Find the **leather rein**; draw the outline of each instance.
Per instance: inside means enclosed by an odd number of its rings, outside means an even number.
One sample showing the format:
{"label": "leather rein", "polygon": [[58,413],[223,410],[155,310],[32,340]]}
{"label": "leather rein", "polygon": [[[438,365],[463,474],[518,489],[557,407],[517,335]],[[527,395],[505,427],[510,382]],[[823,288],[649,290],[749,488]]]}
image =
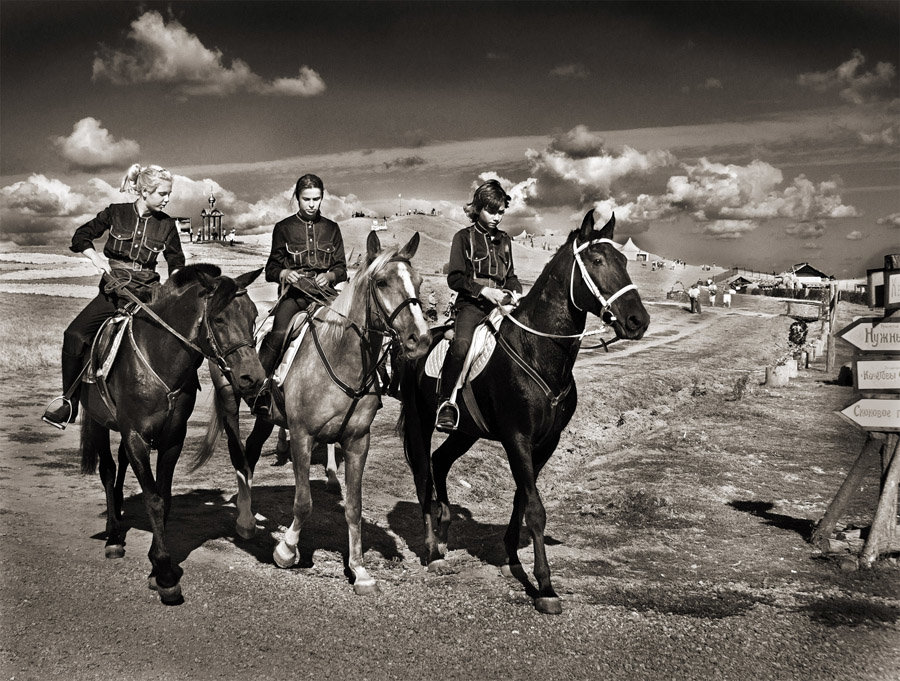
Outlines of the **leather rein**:
{"label": "leather rein", "polygon": [[[605,325],[609,324],[601,318],[604,314],[609,313],[609,323],[617,320],[611,309],[612,303],[623,294],[631,290],[636,290],[636,286],[632,283],[620,289],[608,298],[604,297],[588,272],[580,253],[596,243],[616,244],[611,239],[599,238],[578,245],[575,238],[572,246],[574,258],[569,283],[569,299],[573,306],[580,311],[584,311],[574,300],[574,288],[575,268],[578,267],[585,285],[590,293],[603,305],[599,316]],[[550,387],[537,371],[526,362],[500,333],[499,329],[495,329],[494,335],[498,343],[517,365],[538,384],[550,401],[551,407],[555,407],[570,391],[575,381],[570,381],[560,393],[554,394]],[[527,332],[542,337],[553,339],[576,339],[579,347],[584,337],[601,333],[606,329],[589,332],[585,330],[578,334],[552,334],[539,331],[521,322],[510,314],[505,314],[504,318],[509,320]],[[602,346],[608,352],[608,345],[618,339],[606,341],[601,339]]]}

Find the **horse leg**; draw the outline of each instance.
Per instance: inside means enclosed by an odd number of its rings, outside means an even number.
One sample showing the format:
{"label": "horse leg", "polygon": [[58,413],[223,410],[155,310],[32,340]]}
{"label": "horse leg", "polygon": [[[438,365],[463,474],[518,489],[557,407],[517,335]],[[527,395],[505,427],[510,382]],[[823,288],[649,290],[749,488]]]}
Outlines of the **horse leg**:
{"label": "horse leg", "polygon": [[128,460],[127,451],[123,443],[121,441],[118,450],[118,469],[116,475],[114,498],[117,512],[121,519],[124,506],[124,483],[129,464]]}
{"label": "horse leg", "polygon": [[106,502],[106,542],[104,552],[106,558],[113,559],[124,557],[124,536],[121,525],[121,502],[117,504],[116,495],[116,465],[111,453],[110,445],[109,430],[86,414],[82,426],[83,430],[89,431],[83,439],[83,446],[90,446],[94,450],[92,454],[97,459],[101,481],[104,489]]}
{"label": "horse leg", "polygon": [[536,485],[537,476],[558,443],[558,433],[536,451],[532,451],[530,443],[521,437],[509,443],[504,443],[516,487],[513,513],[504,538],[509,564],[509,571],[522,570],[518,555],[519,534],[523,517],[532,537],[534,556],[534,575],[538,584],[538,595],[534,603],[538,611],[547,614],[560,614],[562,610],[560,600],[552,586],[544,539],[546,512]]}
{"label": "horse leg", "polygon": [[[123,431],[122,440],[127,448],[129,460],[141,487],[153,536],[148,556],[153,566],[148,581],[150,588],[158,591],[162,602],[166,604],[177,604],[182,602],[180,583],[181,569],[173,564],[165,543],[165,522],[170,502],[171,476],[172,470],[166,470],[167,466],[163,464],[164,456],[160,453],[159,467],[161,482],[167,481],[168,487],[163,494],[160,490],[162,486],[154,479],[150,462],[150,447],[141,434],[133,431]],[[174,470],[174,462],[170,467]]]}
{"label": "horse leg", "polygon": [[283,539],[279,542],[274,551],[273,555],[274,563],[284,569],[298,564],[300,557],[298,546],[300,533],[303,523],[310,514],[312,509],[312,502],[309,481],[309,473],[313,442],[312,436],[298,428],[291,427],[291,434],[290,446],[295,482],[295,493],[293,507],[293,519],[289,528],[285,531]]}
{"label": "horse leg", "polygon": [[326,483],[326,490],[339,494],[341,493],[341,486],[338,477],[338,466],[336,456],[336,445],[332,443],[327,444]]}
{"label": "horse leg", "polygon": [[[413,398],[405,407],[405,418],[403,422],[403,435],[404,453],[413,476],[422,515],[426,550],[425,565],[429,566],[436,561],[442,561],[443,555],[440,551],[434,530],[432,500],[434,492],[430,450],[434,419],[433,413],[424,417],[420,412],[419,402],[422,398],[413,381],[413,386],[405,385],[404,390],[415,391]],[[408,383],[411,379],[403,379]]]}
{"label": "horse leg", "polygon": [[249,539],[256,533],[256,519],[252,509],[252,483],[255,467],[260,457],[262,447],[274,428],[273,424],[261,418],[257,418],[245,448],[240,438],[238,415],[226,415],[224,422],[232,464],[235,470],[238,490],[236,502],[238,517],[236,524],[236,532],[242,538]]}
{"label": "horse leg", "polygon": [[249,539],[254,536],[256,529],[256,520],[252,510],[251,490],[254,469],[248,461],[246,450],[240,436],[239,414],[237,408],[239,404],[235,399],[235,403],[229,403],[223,411],[223,421],[231,463],[235,472],[238,491],[236,505],[238,512],[235,529],[238,536],[244,539]]}
{"label": "horse leg", "polygon": [[[455,431],[438,448],[432,455],[432,472],[437,500],[440,505],[437,521],[436,536],[438,543],[438,549],[443,556],[446,552],[448,540],[449,528],[451,521],[451,513],[447,488],[447,478],[453,463],[469,450],[478,438]],[[432,565],[429,565],[429,570],[433,569]]]}
{"label": "horse leg", "polygon": [[348,566],[354,577],[353,587],[356,594],[365,595],[380,592],[379,586],[376,581],[367,571],[364,565],[361,536],[362,506],[362,479],[369,448],[370,436],[367,432],[363,437],[342,443],[344,454],[345,480],[347,492],[345,502],[345,517],[348,529]]}
{"label": "horse leg", "polygon": [[275,458],[271,465],[274,466],[282,466],[290,459],[290,446],[289,431],[284,428],[279,428],[275,453]]}

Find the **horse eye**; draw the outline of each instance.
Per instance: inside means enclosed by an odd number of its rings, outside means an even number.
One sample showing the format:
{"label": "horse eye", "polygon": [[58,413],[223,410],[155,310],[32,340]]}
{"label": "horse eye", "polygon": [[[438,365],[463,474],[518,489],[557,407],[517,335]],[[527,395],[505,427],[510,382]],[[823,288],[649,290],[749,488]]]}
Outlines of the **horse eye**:
{"label": "horse eye", "polygon": [[375,283],[377,287],[382,289],[387,287],[387,281],[383,280],[379,280]]}

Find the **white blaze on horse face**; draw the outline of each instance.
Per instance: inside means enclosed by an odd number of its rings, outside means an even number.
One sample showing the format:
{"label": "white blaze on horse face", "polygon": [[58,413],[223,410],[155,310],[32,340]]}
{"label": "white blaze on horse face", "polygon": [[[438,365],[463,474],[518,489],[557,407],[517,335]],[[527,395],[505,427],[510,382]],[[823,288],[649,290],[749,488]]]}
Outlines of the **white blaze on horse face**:
{"label": "white blaze on horse face", "polygon": [[[400,278],[407,298],[416,298],[416,292],[409,266],[404,263],[398,263],[398,275]],[[412,304],[409,308],[414,318],[418,333],[421,335],[428,332],[428,326],[425,320],[423,311],[420,304]]]}

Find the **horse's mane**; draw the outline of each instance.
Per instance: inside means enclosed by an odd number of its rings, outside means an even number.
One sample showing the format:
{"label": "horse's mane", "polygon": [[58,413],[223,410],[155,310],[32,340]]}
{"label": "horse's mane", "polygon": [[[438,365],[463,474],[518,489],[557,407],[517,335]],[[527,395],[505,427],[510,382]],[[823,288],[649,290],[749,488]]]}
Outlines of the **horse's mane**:
{"label": "horse's mane", "polygon": [[365,295],[368,284],[372,276],[391,260],[397,257],[400,248],[391,248],[383,251],[351,278],[337,297],[326,309],[322,319],[324,323],[319,330],[320,338],[334,340],[342,334],[347,325],[353,303],[359,295]]}
{"label": "horse's mane", "polygon": [[574,228],[569,234],[565,241],[557,250],[545,264],[541,272],[535,281],[535,284],[532,288],[532,290],[539,289],[538,284],[541,281],[550,274],[551,268],[555,266],[556,259],[562,251],[568,247],[570,247],[580,231],[580,228]]}
{"label": "horse's mane", "polygon": [[200,275],[212,278],[221,276],[221,269],[216,265],[209,263],[197,263],[183,267],[172,274],[169,279],[172,285],[177,288],[182,288],[202,279]]}

